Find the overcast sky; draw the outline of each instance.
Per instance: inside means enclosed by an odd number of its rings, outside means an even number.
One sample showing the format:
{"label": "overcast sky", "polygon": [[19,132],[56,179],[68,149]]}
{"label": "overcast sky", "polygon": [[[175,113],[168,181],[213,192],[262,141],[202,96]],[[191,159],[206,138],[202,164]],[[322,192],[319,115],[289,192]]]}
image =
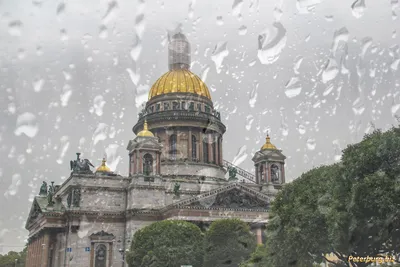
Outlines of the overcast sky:
{"label": "overcast sky", "polygon": [[286,174],[289,181],[315,166],[332,163],[340,159],[341,150],[351,143],[360,141],[363,135],[375,128],[387,129],[397,123],[396,114],[400,117],[400,73],[399,58],[400,24],[396,14],[400,12],[395,0],[376,1],[320,0],[275,1],[255,0],[186,1],[168,0],[164,1],[48,0],[0,0],[0,205],[0,253],[22,249],[28,233],[24,228],[33,197],[38,194],[42,181],[61,183],[69,176],[69,160],[74,159],[77,151],[97,165],[107,152],[108,165],[119,174],[126,175],[128,170],[127,142],[135,137],[131,130],[137,120],[138,108],[146,100],[149,88],[167,69],[167,32],[181,25],[192,46],[192,71],[199,75],[209,86],[213,100],[227,128],[224,138],[224,158],[252,172],[252,155],[263,145],[267,130],[271,135],[272,142],[287,156]]}

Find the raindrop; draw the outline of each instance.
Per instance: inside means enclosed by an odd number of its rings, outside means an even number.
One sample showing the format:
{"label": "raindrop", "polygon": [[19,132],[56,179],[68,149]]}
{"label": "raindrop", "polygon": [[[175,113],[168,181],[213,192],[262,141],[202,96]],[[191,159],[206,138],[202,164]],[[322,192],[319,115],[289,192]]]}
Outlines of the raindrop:
{"label": "raindrop", "polygon": [[39,56],[43,55],[43,51],[41,46],[37,46],[36,49],[36,54]]}
{"label": "raindrop", "polygon": [[193,7],[196,1],[197,0],[192,0],[189,5],[188,17],[191,18],[193,18],[194,13],[194,9]]}
{"label": "raindrop", "polygon": [[39,79],[33,82],[33,87],[35,92],[40,92],[43,88],[43,86],[45,82],[43,79]]}
{"label": "raindrop", "polygon": [[63,159],[65,155],[68,150],[69,146],[70,145],[68,136],[62,136],[60,140],[62,145],[61,146],[61,150],[59,158],[55,161],[59,164],[61,164],[63,163]]}
{"label": "raindrop", "polygon": [[247,27],[244,25],[243,25],[238,29],[239,35],[246,35],[247,31]]}
{"label": "raindrop", "polygon": [[7,199],[9,196],[13,196],[17,194],[19,186],[22,184],[21,177],[21,175],[19,174],[14,174],[12,177],[12,182],[10,186],[9,186],[7,190],[4,194],[4,195]]}
{"label": "raindrop", "polygon": [[14,114],[15,114],[16,110],[16,106],[15,103],[9,103],[8,105],[8,109],[9,113]]}
{"label": "raindrop", "polygon": [[398,59],[400,58],[396,59],[391,63],[390,67],[393,71],[397,71],[398,70],[399,62],[400,64],[400,59]]}
{"label": "raindrop", "polygon": [[15,36],[21,36],[22,32],[22,29],[23,25],[21,21],[17,20],[9,22],[8,27],[8,31],[10,35]]}
{"label": "raindrop", "polygon": [[391,108],[392,115],[394,116],[400,108],[400,104],[393,104],[393,106]]}
{"label": "raindrop", "polygon": [[325,83],[326,83],[336,78],[336,77],[339,72],[339,70],[336,62],[335,59],[331,58],[329,58],[326,64],[322,73],[322,82]]}
{"label": "raindrop", "polygon": [[135,20],[135,27],[134,27],[137,34],[139,38],[142,38],[145,28],[145,18],[144,14],[138,14]]}
{"label": "raindrop", "polygon": [[315,139],[312,139],[310,138],[308,139],[306,145],[307,143],[307,149],[310,150],[314,150],[316,147],[316,143]]}
{"label": "raindrop", "polygon": [[60,3],[57,7],[56,13],[58,17],[59,16],[62,15],[64,13],[66,5],[64,4],[66,3],[61,2],[63,3]]}
{"label": "raindrop", "polygon": [[251,128],[252,126],[253,121],[254,123],[254,119],[253,115],[248,115],[246,118],[246,125],[245,127],[248,132]]}
{"label": "raindrop", "polygon": [[118,155],[118,148],[121,147],[117,144],[110,144],[106,149],[105,151],[107,156],[107,164],[111,170],[111,171],[115,171],[122,157]]}
{"label": "raindrop", "polygon": [[300,124],[297,129],[300,135],[301,133],[301,135],[305,134],[306,130],[306,127],[305,126]]}
{"label": "raindrop", "polygon": [[392,34],[392,38],[395,39],[397,35],[397,34],[396,30],[393,30]]}
{"label": "raindrop", "polygon": [[347,30],[348,29],[344,27],[340,29],[336,31],[335,31],[333,40],[332,49],[332,53],[335,54],[338,48],[340,42],[344,42],[347,43],[349,38],[349,31]]}
{"label": "raindrop", "polygon": [[243,0],[234,0],[234,2],[232,8],[232,15],[235,16],[239,16],[241,12],[241,9],[243,4]]}
{"label": "raindrop", "polygon": [[299,70],[304,58],[302,56],[298,56],[295,60],[294,67],[294,72],[295,74],[299,74]]}
{"label": "raindrop", "polygon": [[310,12],[314,10],[316,6],[322,2],[324,0],[297,0],[296,3],[297,10],[298,10],[300,14],[305,14]]}
{"label": "raindrop", "polygon": [[65,29],[61,29],[60,32],[61,38],[60,36],[61,41],[67,41],[68,39],[68,35]]}
{"label": "raindrop", "polygon": [[95,97],[93,101],[93,107],[90,112],[92,113],[94,109],[94,111],[97,116],[102,116],[103,112],[103,108],[106,102],[104,101],[103,96],[99,95]]}
{"label": "raindrop", "polygon": [[353,102],[353,106],[352,109],[355,114],[355,115],[359,115],[363,114],[363,113],[365,110],[364,104],[362,102],[360,97],[359,97]]}
{"label": "raindrop", "polygon": [[209,65],[208,67],[207,65],[206,67],[203,71],[201,76],[201,80],[204,82],[206,82],[207,76],[210,69]]}
{"label": "raindrop", "polygon": [[106,39],[108,36],[108,31],[105,25],[101,25],[99,29],[99,38],[104,39]]}
{"label": "raindrop", "polygon": [[25,50],[21,48],[19,49],[18,50],[18,57],[21,61],[24,57],[25,59]]}
{"label": "raindrop", "polygon": [[108,7],[106,12],[102,19],[102,22],[105,26],[115,15],[116,11],[118,7],[117,1],[111,1],[108,3]]}
{"label": "raindrop", "polygon": [[285,47],[287,38],[286,34],[286,30],[283,25],[279,22],[274,22],[273,26],[276,30],[276,34],[274,38],[270,40],[268,40],[269,35],[268,31],[260,34],[258,38],[258,58],[262,64],[271,64],[278,60],[281,52]]}
{"label": "raindrop", "polygon": [[217,73],[220,73],[222,65],[222,63],[225,57],[229,55],[229,51],[227,49],[227,42],[219,42],[215,47],[211,57],[215,64]]}
{"label": "raindrop", "polygon": [[140,55],[142,50],[142,46],[140,38],[136,35],[132,49],[130,53],[131,58],[136,62],[138,59]]}
{"label": "raindrop", "polygon": [[242,145],[244,146],[240,147],[234,158],[232,162],[232,164],[236,165],[240,165],[241,163],[245,161],[248,155],[247,152],[247,147],[246,145]]}
{"label": "raindrop", "polygon": [[64,92],[60,95],[61,106],[66,107],[68,104],[70,98],[72,94],[72,89],[71,91],[69,86],[65,86],[63,89]]}
{"label": "raindrop", "polygon": [[283,14],[282,10],[279,8],[275,7],[273,15],[274,15],[275,21],[280,21],[281,18]]}
{"label": "raindrop", "polygon": [[92,138],[94,146],[95,145],[100,141],[102,141],[106,139],[107,138],[109,126],[107,124],[103,123],[99,123],[95,131],[94,132]]}
{"label": "raindrop", "polygon": [[67,81],[71,80],[72,77],[70,73],[69,73],[64,70],[63,73],[65,80]]}
{"label": "raindrop", "polygon": [[334,87],[334,86],[333,84],[329,84],[328,86],[323,93],[323,96],[327,96],[328,95],[333,91]]}
{"label": "raindrop", "polygon": [[16,129],[14,132],[15,135],[20,136],[21,134],[25,134],[26,136],[31,138],[35,137],[38,131],[38,125],[36,121],[36,116],[31,113],[27,112],[24,113],[18,116],[16,125]]}
{"label": "raindrop", "polygon": [[220,26],[224,24],[223,21],[223,17],[221,16],[217,16],[217,23],[216,21],[217,25],[219,25]]}
{"label": "raindrop", "polygon": [[255,82],[252,90],[250,96],[249,104],[251,108],[254,108],[255,104],[257,100],[258,92],[259,83],[257,82]]}
{"label": "raindrop", "polygon": [[300,81],[298,77],[293,77],[286,83],[285,88],[285,93],[288,98],[292,98],[297,96],[301,93],[302,87]]}
{"label": "raindrop", "polygon": [[132,70],[133,69],[128,68],[126,69],[129,74],[131,80],[135,86],[137,86],[140,79],[140,74],[138,71],[137,73]]}
{"label": "raindrop", "polygon": [[332,22],[334,17],[332,16],[334,15],[327,15],[326,17],[325,15],[325,20],[329,22]]}
{"label": "raindrop", "polygon": [[365,2],[365,0],[356,0],[351,6],[353,16],[356,18],[359,18],[363,16],[366,7]]}
{"label": "raindrop", "polygon": [[305,41],[306,42],[308,42],[310,39],[311,35],[310,34],[306,36]]}

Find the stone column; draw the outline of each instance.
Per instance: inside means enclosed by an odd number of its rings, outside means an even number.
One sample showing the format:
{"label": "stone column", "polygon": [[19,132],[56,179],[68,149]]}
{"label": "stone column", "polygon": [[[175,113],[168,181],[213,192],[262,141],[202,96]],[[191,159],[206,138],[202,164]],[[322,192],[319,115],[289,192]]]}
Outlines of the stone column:
{"label": "stone column", "polygon": [[271,164],[268,164],[268,182],[272,182],[271,177]]}
{"label": "stone column", "polygon": [[212,138],[211,134],[208,134],[208,141],[207,139],[208,143],[208,154],[209,162],[212,162],[213,160],[213,149],[211,144],[212,144],[211,142],[213,141]]}
{"label": "stone column", "polygon": [[109,266],[112,266],[113,258],[112,259],[113,255],[113,244],[111,241],[109,244],[109,254],[108,252],[109,260]]}
{"label": "stone column", "polygon": [[223,140],[222,135],[220,139],[219,138],[220,142],[220,152],[219,150],[220,154],[220,162],[222,166],[223,164],[223,147],[222,143],[223,145]]}
{"label": "stone column", "polygon": [[281,174],[282,178],[281,179],[282,183],[285,183],[285,172],[284,163],[282,163],[281,166]]}
{"label": "stone column", "polygon": [[94,254],[95,256],[94,251],[94,244],[92,241],[91,246],[90,250],[91,248],[90,255],[90,265],[88,266],[93,267],[94,267]]}
{"label": "stone column", "polygon": [[157,151],[156,156],[156,174],[160,174],[160,155]]}
{"label": "stone column", "polygon": [[138,169],[140,170],[137,172],[142,174],[143,172],[143,162],[142,162],[143,160],[142,155],[142,151],[139,150],[139,164]]}
{"label": "stone column", "polygon": [[259,227],[256,229],[257,243],[259,245],[263,244],[262,243],[262,231],[261,227]]}
{"label": "stone column", "polygon": [[260,184],[259,171],[258,164],[256,164],[255,167],[256,183],[259,184]]}
{"label": "stone column", "polygon": [[271,178],[269,170],[270,171],[269,165],[267,168],[268,163],[266,161],[264,164],[263,162],[264,168],[264,177],[265,177],[264,179],[265,183],[270,182]]}
{"label": "stone column", "polygon": [[203,135],[201,131],[199,134],[199,159],[202,162],[204,162],[203,155]]}
{"label": "stone column", "polygon": [[188,159],[191,160],[192,160],[192,150],[193,152],[192,148],[193,150],[192,145],[192,133],[191,129],[189,129],[188,136]]}
{"label": "stone column", "polygon": [[48,266],[49,255],[50,247],[50,236],[49,232],[46,232],[42,238],[43,242],[41,245],[44,244],[42,247],[43,252],[42,250],[43,255],[42,264],[41,266]]}

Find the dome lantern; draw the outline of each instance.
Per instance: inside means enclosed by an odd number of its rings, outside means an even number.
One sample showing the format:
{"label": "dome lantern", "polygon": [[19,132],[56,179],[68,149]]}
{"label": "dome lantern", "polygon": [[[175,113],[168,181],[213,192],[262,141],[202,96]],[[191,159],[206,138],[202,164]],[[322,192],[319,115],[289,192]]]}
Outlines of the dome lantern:
{"label": "dome lantern", "polygon": [[138,133],[137,136],[144,137],[154,137],[153,133],[152,132],[148,130],[148,126],[147,121],[146,119],[144,122],[143,130]]}

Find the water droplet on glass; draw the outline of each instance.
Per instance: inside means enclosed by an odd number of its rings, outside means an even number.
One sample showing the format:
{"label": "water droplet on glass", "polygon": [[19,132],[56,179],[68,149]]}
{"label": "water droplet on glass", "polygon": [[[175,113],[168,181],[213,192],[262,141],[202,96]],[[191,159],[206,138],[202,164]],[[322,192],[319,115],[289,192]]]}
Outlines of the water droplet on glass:
{"label": "water droplet on glass", "polygon": [[275,7],[273,15],[274,15],[275,21],[280,21],[281,18],[283,14],[283,12],[280,8],[276,7]]}
{"label": "water droplet on glass", "polygon": [[136,89],[135,103],[136,107],[137,108],[141,110],[142,109],[142,105],[144,105],[144,104],[147,100],[148,99],[149,85],[138,85]]}
{"label": "water droplet on glass", "polygon": [[262,64],[271,64],[278,60],[281,52],[285,47],[287,38],[286,34],[286,30],[283,25],[279,22],[274,22],[273,26],[276,30],[276,34],[273,39],[269,40],[269,32],[267,31],[259,35],[258,40],[258,58]]}
{"label": "water droplet on glass", "polygon": [[247,27],[244,25],[243,25],[239,27],[238,31],[239,35],[246,35],[247,31]]}
{"label": "water droplet on glass", "polygon": [[133,69],[128,68],[126,69],[129,75],[131,80],[135,86],[137,86],[140,79],[140,75],[138,71],[137,73],[132,70]]}
{"label": "water droplet on glass", "polygon": [[301,135],[305,134],[306,130],[306,127],[305,126],[300,124],[297,129],[298,131]]}
{"label": "water droplet on glass", "polygon": [[137,61],[140,55],[142,50],[142,46],[140,38],[137,36],[135,36],[135,38],[132,49],[130,53],[131,58],[135,61]]}
{"label": "water droplet on glass", "polygon": [[36,54],[39,56],[43,55],[43,51],[41,46],[37,46],[36,49]]}
{"label": "water droplet on glass", "polygon": [[400,108],[400,104],[393,104],[393,106],[391,108],[392,115],[394,116]]}
{"label": "water droplet on glass", "polygon": [[39,79],[33,82],[33,87],[35,92],[40,92],[43,88],[43,86],[45,82],[43,79]]}
{"label": "water droplet on glass", "polygon": [[286,83],[285,88],[285,93],[288,98],[292,98],[297,96],[301,93],[302,87],[300,81],[298,77],[293,77]]}
{"label": "water droplet on glass", "polygon": [[239,165],[246,160],[247,156],[248,156],[247,151],[247,147],[246,145],[242,145],[244,146],[240,147],[233,160],[232,163],[233,164],[238,166]]}
{"label": "water droplet on glass", "polygon": [[334,86],[333,84],[329,84],[323,93],[323,96],[327,96],[328,95],[333,91],[334,87]]}
{"label": "water droplet on glass", "polygon": [[351,6],[353,16],[356,18],[359,18],[363,16],[366,7],[365,2],[365,0],[356,0]]}
{"label": "water droplet on glass", "polygon": [[295,74],[299,74],[299,70],[304,58],[302,56],[298,56],[295,60],[294,67],[294,72]]}
{"label": "water droplet on glass", "polygon": [[17,194],[19,186],[22,184],[21,177],[21,175],[19,174],[14,174],[12,177],[12,182],[10,186],[9,186],[7,190],[4,194],[4,197],[8,198],[9,196],[13,196]]}
{"label": "water droplet on glass", "polygon": [[252,126],[252,124],[254,121],[254,117],[252,115],[248,115],[246,118],[246,125],[245,127],[248,132],[251,128]]}
{"label": "water droplet on glass", "polygon": [[306,14],[313,11],[317,5],[321,3],[324,0],[297,0],[296,3],[297,10],[298,10],[300,14]]}
{"label": "water droplet on glass", "polygon": [[209,65],[208,67],[207,65],[206,67],[202,72],[201,76],[201,80],[204,82],[206,82],[207,76],[210,69]]}
{"label": "water droplet on glass", "polygon": [[211,58],[214,62],[215,64],[217,73],[220,73],[222,65],[222,63],[225,57],[229,55],[229,51],[227,49],[227,42],[219,42],[215,47],[213,53],[212,52]]}
{"label": "water droplet on glass", "polygon": [[99,29],[99,38],[104,39],[106,39],[108,36],[108,30],[105,25],[101,25]]}
{"label": "water droplet on glass", "polygon": [[8,27],[8,31],[10,35],[15,36],[21,36],[22,32],[22,29],[23,25],[21,21],[17,20],[9,22]]}
{"label": "water droplet on glass", "polygon": [[64,107],[66,107],[68,104],[70,98],[72,94],[72,91],[69,86],[64,86],[63,91],[64,91],[60,96],[61,105]]}
{"label": "water droplet on glass", "polygon": [[60,140],[61,144],[61,149],[59,157],[56,161],[58,164],[62,164],[63,163],[63,159],[65,155],[68,150],[70,144],[68,136],[62,136]]}
{"label": "water droplet on glass", "polygon": [[137,34],[139,38],[142,38],[145,28],[145,18],[144,14],[138,14],[135,20],[135,27],[134,27]]}
{"label": "water droplet on glass", "polygon": [[338,48],[340,42],[344,42],[347,43],[349,38],[349,31],[347,30],[348,29],[344,27],[340,29],[336,31],[335,31],[333,39],[332,49],[331,49],[333,54],[336,54],[336,52]]}
{"label": "water droplet on glass", "polygon": [[221,26],[222,24],[223,26],[223,17],[221,16],[217,16],[216,21],[217,25]]}
{"label": "water droplet on glass", "polygon": [[60,32],[61,38],[60,36],[61,41],[67,41],[68,39],[68,35],[66,29],[61,29]]}
{"label": "water droplet on glass", "polygon": [[241,12],[241,9],[243,4],[243,0],[234,0],[234,2],[232,8],[232,15],[235,16],[239,16]]}
{"label": "water droplet on glass", "polygon": [[58,7],[57,5],[56,13],[58,17],[60,16],[64,13],[66,5],[64,5],[66,4],[62,2],[60,3],[59,3]]}
{"label": "water droplet on glass", "polygon": [[306,36],[305,41],[306,42],[308,42],[310,39],[311,35],[310,34]]}
{"label": "water droplet on glass", "polygon": [[118,6],[117,1],[111,1],[108,3],[108,7],[107,10],[102,19],[102,23],[105,25],[113,19],[116,14],[115,14],[118,8]]}
{"label": "water droplet on glass", "polygon": [[353,105],[352,109],[355,115],[359,115],[363,114],[364,110],[365,112],[365,107],[359,96],[353,103]]}
{"label": "water droplet on glass", "polygon": [[118,148],[121,147],[117,144],[109,144],[105,151],[107,156],[107,164],[111,170],[111,171],[115,171],[119,163],[122,158],[118,153]]}
{"label": "water droplet on glass", "polygon": [[307,149],[310,150],[314,150],[316,147],[316,143],[315,139],[312,139],[310,138],[308,139],[306,145],[307,143]]}
{"label": "water droplet on glass", "polygon": [[258,92],[259,83],[257,82],[255,82],[252,90],[250,96],[249,104],[251,108],[254,108],[255,104],[257,100]]}
{"label": "water droplet on glass", "polygon": [[397,71],[398,70],[399,62],[400,64],[400,59],[398,58],[396,59],[391,63],[390,67],[393,71]]}
{"label": "water droplet on glass", "polygon": [[106,102],[104,101],[103,96],[99,95],[95,97],[93,101],[93,107],[94,111],[97,116],[102,116],[103,112],[103,108]]}
{"label": "water droplet on glass", "polygon": [[18,116],[16,124],[16,128],[14,132],[15,135],[20,136],[21,134],[25,134],[26,136],[31,138],[35,137],[38,131],[38,125],[36,120],[36,116],[34,114],[27,112],[24,113]]}
{"label": "water droplet on glass", "polygon": [[333,15],[327,15],[326,17],[325,15],[325,20],[329,22],[332,22],[334,17]]}
{"label": "water droplet on glass", "polygon": [[15,103],[9,103],[8,106],[8,112],[11,114],[15,114],[16,110],[16,106]]}
{"label": "water droplet on glass", "polygon": [[339,72],[338,66],[335,59],[331,58],[330,57],[324,67],[322,74],[322,82],[325,83],[326,83],[336,78],[336,77]]}
{"label": "water droplet on glass", "polygon": [[106,139],[108,134],[109,127],[107,124],[103,123],[99,123],[97,127],[94,132],[92,138],[94,146],[95,145],[100,141],[102,141]]}

